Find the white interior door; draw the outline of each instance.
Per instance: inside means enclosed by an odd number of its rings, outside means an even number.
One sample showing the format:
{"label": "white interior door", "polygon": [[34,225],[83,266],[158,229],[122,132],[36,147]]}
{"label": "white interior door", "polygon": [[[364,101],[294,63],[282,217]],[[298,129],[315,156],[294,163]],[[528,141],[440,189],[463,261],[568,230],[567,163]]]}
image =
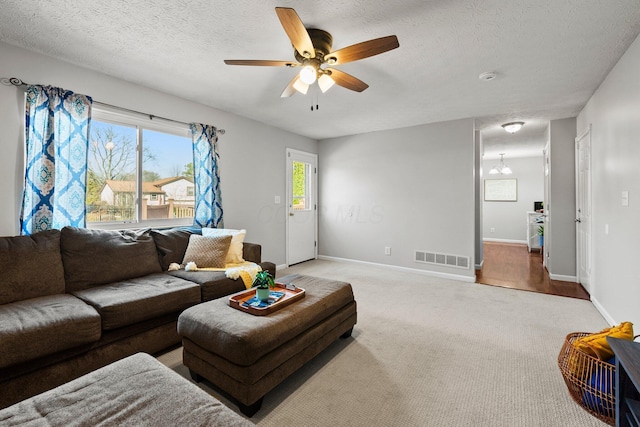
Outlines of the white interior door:
{"label": "white interior door", "polygon": [[548,251],[548,244],[550,241],[550,229],[549,225],[550,221],[551,206],[550,195],[550,141],[547,141],[543,152],[544,164],[544,199],[543,203],[544,209],[544,245],[541,249],[542,253],[542,263],[548,270],[548,259],[547,255]]}
{"label": "white interior door", "polygon": [[317,155],[287,148],[287,205],[288,209],[287,222],[287,264],[290,265],[317,258]]}
{"label": "white interior door", "polygon": [[577,281],[589,292],[591,292],[590,286],[591,268],[591,180],[590,157],[590,134],[591,126],[582,134],[576,138],[576,246],[576,252],[577,258],[576,262],[577,276]]}

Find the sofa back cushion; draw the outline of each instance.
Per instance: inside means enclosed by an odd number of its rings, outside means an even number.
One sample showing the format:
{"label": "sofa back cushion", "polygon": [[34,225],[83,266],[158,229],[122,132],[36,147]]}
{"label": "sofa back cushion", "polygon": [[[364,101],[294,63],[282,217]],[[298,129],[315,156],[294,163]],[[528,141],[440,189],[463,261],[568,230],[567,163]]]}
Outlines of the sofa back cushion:
{"label": "sofa back cushion", "polygon": [[0,264],[2,268],[0,275],[0,304],[4,304],[42,296],[65,293],[64,273],[60,250],[60,230],[47,230],[28,236],[0,237]]}
{"label": "sofa back cushion", "polygon": [[173,263],[182,263],[189,241],[192,231],[185,229],[181,229],[173,228],[175,229],[151,230],[150,234],[154,239],[160,263],[163,271],[167,271],[170,264]]}
{"label": "sofa back cushion", "polygon": [[96,286],[143,276],[162,271],[158,258],[155,244],[148,230],[135,231],[129,230],[101,230],[64,227],[61,231],[61,238],[60,243],[67,293],[90,288]]}

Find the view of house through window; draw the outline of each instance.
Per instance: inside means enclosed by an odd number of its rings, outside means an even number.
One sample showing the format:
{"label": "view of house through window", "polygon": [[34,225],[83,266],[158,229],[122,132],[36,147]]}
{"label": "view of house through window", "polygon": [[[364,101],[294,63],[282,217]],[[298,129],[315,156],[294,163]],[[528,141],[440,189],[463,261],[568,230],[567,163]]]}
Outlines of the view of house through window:
{"label": "view of house through window", "polygon": [[[137,222],[149,220],[161,220],[192,219],[194,215],[194,200],[193,159],[191,138],[187,136],[186,126],[181,132],[162,132],[154,123],[154,130],[147,129],[144,124],[136,124],[136,120],[102,121],[94,116],[91,125],[90,145],[89,147],[86,204],[87,210],[87,223],[126,222]],[[176,135],[183,132],[184,136]]]}

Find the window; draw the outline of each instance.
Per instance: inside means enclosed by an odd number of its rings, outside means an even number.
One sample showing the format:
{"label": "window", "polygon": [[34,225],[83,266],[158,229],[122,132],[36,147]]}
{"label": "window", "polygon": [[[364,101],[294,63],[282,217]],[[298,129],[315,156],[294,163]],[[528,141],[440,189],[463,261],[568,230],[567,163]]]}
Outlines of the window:
{"label": "window", "polygon": [[102,228],[122,228],[123,223],[143,224],[149,226],[193,224],[194,211],[193,155],[191,139],[188,126],[137,114],[99,108],[94,106],[91,125],[88,166],[86,205],[88,226]]}
{"label": "window", "polygon": [[292,205],[293,210],[309,210],[310,206],[308,201],[309,191],[308,193],[309,182],[309,178],[308,180],[311,164],[297,161],[293,161],[292,186]]}

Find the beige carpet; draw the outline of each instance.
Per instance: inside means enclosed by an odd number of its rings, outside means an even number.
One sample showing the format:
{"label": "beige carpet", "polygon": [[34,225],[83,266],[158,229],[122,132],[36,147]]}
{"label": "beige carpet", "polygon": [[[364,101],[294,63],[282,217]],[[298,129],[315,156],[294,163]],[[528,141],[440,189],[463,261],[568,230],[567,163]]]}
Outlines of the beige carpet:
{"label": "beige carpet", "polygon": [[[609,326],[589,301],[436,278],[364,265],[317,260],[279,271],[278,276],[297,273],[343,280],[352,283],[358,307],[358,322],[350,339],[339,340],[266,396],[261,410],[250,420],[261,426],[534,426],[605,426],[571,400],[557,366],[557,356],[567,333],[575,331],[596,331]],[[158,357],[161,361],[189,379],[188,371],[181,363],[181,348]],[[200,386],[238,412],[237,407],[205,385]]]}

